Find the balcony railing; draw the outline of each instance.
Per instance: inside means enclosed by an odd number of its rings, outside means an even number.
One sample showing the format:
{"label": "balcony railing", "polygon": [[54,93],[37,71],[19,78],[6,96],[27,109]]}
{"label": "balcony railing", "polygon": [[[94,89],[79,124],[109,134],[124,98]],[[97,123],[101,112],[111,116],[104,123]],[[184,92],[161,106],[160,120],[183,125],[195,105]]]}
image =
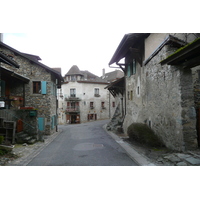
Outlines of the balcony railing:
{"label": "balcony railing", "polygon": [[80,112],[80,107],[78,106],[74,106],[76,107],[72,106],[67,106],[66,112]]}
{"label": "balcony railing", "polygon": [[79,101],[82,100],[78,97],[76,97],[76,95],[72,95],[67,97],[66,96],[65,101]]}

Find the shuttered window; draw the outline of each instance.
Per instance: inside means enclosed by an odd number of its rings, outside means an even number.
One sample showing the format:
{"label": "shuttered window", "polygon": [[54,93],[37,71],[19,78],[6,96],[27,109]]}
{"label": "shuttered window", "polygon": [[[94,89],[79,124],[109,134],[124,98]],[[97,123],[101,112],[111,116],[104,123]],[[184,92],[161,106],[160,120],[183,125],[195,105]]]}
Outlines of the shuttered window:
{"label": "shuttered window", "polygon": [[47,82],[45,81],[33,81],[33,94],[47,94]]}
{"label": "shuttered window", "polygon": [[134,58],[133,61],[127,65],[127,74],[126,72],[127,76],[127,77],[131,77],[129,76],[136,74],[136,62]]}

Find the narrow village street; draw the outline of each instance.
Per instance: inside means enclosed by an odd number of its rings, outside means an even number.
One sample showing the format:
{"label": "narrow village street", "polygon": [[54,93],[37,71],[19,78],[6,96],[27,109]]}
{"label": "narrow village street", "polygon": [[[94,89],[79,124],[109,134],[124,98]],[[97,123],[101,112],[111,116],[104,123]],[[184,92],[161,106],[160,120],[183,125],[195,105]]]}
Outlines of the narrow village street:
{"label": "narrow village street", "polygon": [[[127,155],[125,150],[108,135],[103,128],[103,126],[108,120],[97,121],[74,125],[62,125],[58,127],[61,131],[55,139],[47,146],[40,151],[37,155],[32,157],[32,161],[29,157],[29,162],[25,165],[30,166],[137,166],[137,164]],[[20,165],[20,162],[17,164]]]}

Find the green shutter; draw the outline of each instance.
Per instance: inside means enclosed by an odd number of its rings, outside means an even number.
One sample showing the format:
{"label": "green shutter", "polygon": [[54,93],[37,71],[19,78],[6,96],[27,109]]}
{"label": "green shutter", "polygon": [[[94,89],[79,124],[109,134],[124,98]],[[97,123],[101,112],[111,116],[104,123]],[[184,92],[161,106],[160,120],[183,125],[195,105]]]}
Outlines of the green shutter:
{"label": "green shutter", "polygon": [[54,127],[54,116],[52,116],[51,119],[51,129],[55,128]]}
{"label": "green shutter", "polygon": [[39,117],[38,120],[38,128],[40,131],[44,131],[44,118],[43,117]]}
{"label": "green shutter", "polygon": [[41,94],[47,94],[47,82],[45,81],[41,81]]}
{"label": "green shutter", "polygon": [[134,58],[133,63],[133,74],[136,74],[136,63]]}
{"label": "green shutter", "polygon": [[129,78],[131,74],[130,73],[130,64],[128,64],[127,69],[127,75]]}

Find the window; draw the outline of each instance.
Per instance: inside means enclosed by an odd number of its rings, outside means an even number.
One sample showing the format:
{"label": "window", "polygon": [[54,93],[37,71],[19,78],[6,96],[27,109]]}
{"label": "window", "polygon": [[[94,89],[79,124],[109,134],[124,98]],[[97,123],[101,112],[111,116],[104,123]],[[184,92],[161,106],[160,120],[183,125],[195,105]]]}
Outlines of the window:
{"label": "window", "polygon": [[76,76],[74,75],[71,76],[71,81],[75,81],[76,80]]}
{"label": "window", "polygon": [[115,102],[112,102],[112,107],[115,107]]}
{"label": "window", "polygon": [[133,100],[133,91],[131,90],[130,96],[130,100]]}
{"label": "window", "polygon": [[45,81],[33,81],[33,94],[46,94],[47,92],[47,82]]}
{"label": "window", "polygon": [[41,94],[41,82],[39,81],[34,81],[33,84],[33,94]]}
{"label": "window", "polygon": [[136,74],[136,62],[134,58],[133,61],[130,63],[128,63],[127,68],[127,76],[130,77],[132,75]]}
{"label": "window", "polygon": [[71,90],[70,88],[70,97],[76,97],[76,89],[72,88]]}
{"label": "window", "polygon": [[101,102],[101,107],[104,108],[105,108],[105,102]]}
{"label": "window", "polygon": [[90,108],[93,109],[94,107],[94,102],[90,102]]}
{"label": "window", "polygon": [[99,97],[100,96],[99,93],[99,88],[95,88],[94,91],[94,95],[95,97]]}
{"label": "window", "polygon": [[[55,83],[52,83],[51,86],[51,94],[55,96],[57,96],[57,87]],[[62,91],[60,94],[60,98],[61,96]]]}
{"label": "window", "polygon": [[137,89],[137,93],[139,96],[140,92],[140,89],[138,85]]}

